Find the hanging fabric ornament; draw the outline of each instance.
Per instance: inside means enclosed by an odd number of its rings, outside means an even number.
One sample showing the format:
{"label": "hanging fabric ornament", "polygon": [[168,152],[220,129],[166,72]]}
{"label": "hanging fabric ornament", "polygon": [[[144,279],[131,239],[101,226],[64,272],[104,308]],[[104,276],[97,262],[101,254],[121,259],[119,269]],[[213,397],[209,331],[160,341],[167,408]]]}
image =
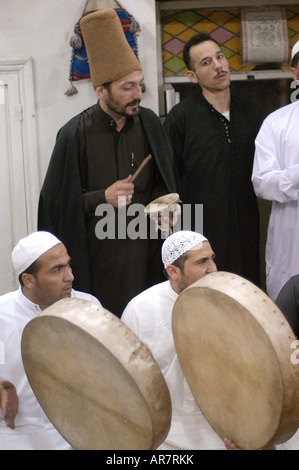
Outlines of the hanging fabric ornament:
{"label": "hanging fabric ornament", "polygon": [[140,33],[140,27],[136,20],[126,11],[122,9],[115,9],[116,13],[117,13],[123,27],[124,32],[126,37],[129,44],[133,50],[137,58],[138,58],[138,52],[136,36],[139,31]]}
{"label": "hanging fabric ornament", "polygon": [[[73,83],[82,79],[90,78],[90,72],[86,49],[80,26],[80,19],[74,27],[74,33],[70,39],[70,45],[72,49],[72,53],[70,63],[69,81],[70,85],[65,94],[67,96],[72,96],[79,92]],[[124,33],[129,44],[138,59],[138,54],[137,35],[141,30],[139,24],[132,15],[122,8],[118,2],[116,2],[119,8],[114,8],[122,25]],[[90,11],[87,12],[86,7],[83,15],[92,12]]]}
{"label": "hanging fabric ornament", "polygon": [[72,96],[78,92],[77,88],[73,84],[73,82],[83,79],[90,78],[90,73],[88,61],[87,54],[85,46],[80,27],[79,21],[75,24],[74,33],[76,33],[72,36],[70,42],[72,41],[71,48],[72,46],[72,54],[71,58],[70,65],[69,79],[70,85],[65,94],[67,96]]}
{"label": "hanging fabric ornament", "polygon": [[[70,64],[70,70],[69,77],[70,85],[68,89],[65,93],[66,96],[72,96],[78,92],[78,91],[72,82],[79,79],[84,78],[88,78],[89,74],[89,68],[83,65],[87,61],[87,57],[85,60],[86,51],[84,51],[82,34],[81,36],[79,21],[77,22],[74,29],[74,35],[70,39],[70,45],[72,48],[72,54]],[[85,75],[84,77],[83,70],[81,70],[85,68]],[[73,71],[76,70],[77,72]]]}
{"label": "hanging fabric ornament", "polygon": [[78,35],[79,24],[78,22],[75,26],[74,33],[75,34],[71,36],[69,44],[74,49],[79,49],[81,48],[83,44],[82,45],[82,40],[79,34]]}

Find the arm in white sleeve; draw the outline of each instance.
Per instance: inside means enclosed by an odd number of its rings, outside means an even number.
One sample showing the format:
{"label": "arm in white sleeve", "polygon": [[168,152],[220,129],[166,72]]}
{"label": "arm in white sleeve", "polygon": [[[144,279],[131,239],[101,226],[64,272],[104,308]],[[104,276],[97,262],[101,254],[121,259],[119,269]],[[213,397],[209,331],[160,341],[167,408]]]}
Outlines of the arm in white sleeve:
{"label": "arm in white sleeve", "polygon": [[132,301],[130,301],[124,311],[121,317],[121,321],[137,335],[138,335],[138,324],[137,319],[135,313],[135,309]]}
{"label": "arm in white sleeve", "polygon": [[[259,132],[255,142],[256,147],[252,175],[252,181],[256,195],[261,198],[282,203],[294,200],[298,200],[299,196],[299,164],[293,164],[288,167],[287,164],[289,155],[282,155],[280,159],[278,157],[280,151],[283,147],[279,141],[279,137],[274,133],[271,124],[265,120]],[[281,168],[280,161],[286,162],[285,168]],[[293,148],[290,144],[289,149]]]}

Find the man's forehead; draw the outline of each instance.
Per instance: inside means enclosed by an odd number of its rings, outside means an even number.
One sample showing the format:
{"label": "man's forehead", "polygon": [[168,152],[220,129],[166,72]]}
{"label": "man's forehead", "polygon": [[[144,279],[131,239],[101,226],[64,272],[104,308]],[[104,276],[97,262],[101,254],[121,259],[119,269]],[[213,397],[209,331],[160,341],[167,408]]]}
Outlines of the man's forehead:
{"label": "man's forehead", "polygon": [[211,40],[207,40],[207,41],[202,42],[191,47],[190,51],[191,55],[192,53],[198,56],[204,56],[213,55],[218,53],[222,51],[218,44]]}
{"label": "man's forehead", "polygon": [[209,242],[207,241],[203,241],[193,247],[186,252],[188,256],[196,257],[200,256],[201,257],[210,256],[214,254],[213,250]]}
{"label": "man's forehead", "polygon": [[189,249],[188,251],[196,251],[200,250],[204,248],[204,243],[205,245],[209,242],[205,241],[202,241],[204,242],[201,242]]}

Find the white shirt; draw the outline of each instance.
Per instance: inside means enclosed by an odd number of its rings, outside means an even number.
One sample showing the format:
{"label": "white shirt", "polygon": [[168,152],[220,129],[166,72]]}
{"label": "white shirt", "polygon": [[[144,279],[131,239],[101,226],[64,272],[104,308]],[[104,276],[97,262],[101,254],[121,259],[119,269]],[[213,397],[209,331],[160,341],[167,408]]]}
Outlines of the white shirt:
{"label": "white shirt", "polygon": [[[23,331],[28,322],[41,312],[40,307],[32,302],[23,295],[20,287],[17,291],[11,292],[0,297],[0,341],[4,344],[5,354],[4,361],[0,361],[0,377],[10,381],[15,385],[19,399],[19,410],[15,420],[15,429],[13,430],[6,426],[1,409],[0,410],[0,450],[64,450],[71,449],[70,445],[66,442],[54,427],[44,413],[37,400],[28,382],[23,366],[21,354],[21,339]],[[101,305],[99,301],[91,295],[79,292],[73,290],[71,296],[84,299]]]}
{"label": "white shirt", "polygon": [[281,108],[270,114],[264,121],[255,141],[256,147],[253,169],[252,180],[256,195],[261,198],[273,201],[269,222],[266,247],[266,282],[268,295],[275,301],[280,290],[290,277],[299,273],[299,145],[299,100]]}
{"label": "white shirt", "polygon": [[121,320],[147,345],[160,368],[169,389],[172,405],[172,419],[170,431],[165,441],[157,450],[174,450],[178,449],[191,450],[202,449],[217,450],[226,449],[224,443],[214,431],[203,416],[195,401],[190,389],[185,379],[176,353],[172,331],[172,310],[178,296],[173,290],[168,280],[150,288],[140,294],[130,301],[123,314]]}

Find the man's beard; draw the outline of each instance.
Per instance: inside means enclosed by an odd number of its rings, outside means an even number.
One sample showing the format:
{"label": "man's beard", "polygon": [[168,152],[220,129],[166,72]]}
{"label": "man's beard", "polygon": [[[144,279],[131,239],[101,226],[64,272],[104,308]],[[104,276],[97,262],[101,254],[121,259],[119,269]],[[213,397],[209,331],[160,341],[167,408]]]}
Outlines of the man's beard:
{"label": "man's beard", "polygon": [[130,102],[125,105],[124,106],[119,104],[118,102],[113,100],[110,96],[110,100],[106,100],[106,104],[109,110],[113,112],[122,116],[128,117],[137,116],[139,113],[139,106],[133,111],[129,112],[127,111],[127,107],[134,105],[139,105],[140,101],[141,100],[134,100]]}

